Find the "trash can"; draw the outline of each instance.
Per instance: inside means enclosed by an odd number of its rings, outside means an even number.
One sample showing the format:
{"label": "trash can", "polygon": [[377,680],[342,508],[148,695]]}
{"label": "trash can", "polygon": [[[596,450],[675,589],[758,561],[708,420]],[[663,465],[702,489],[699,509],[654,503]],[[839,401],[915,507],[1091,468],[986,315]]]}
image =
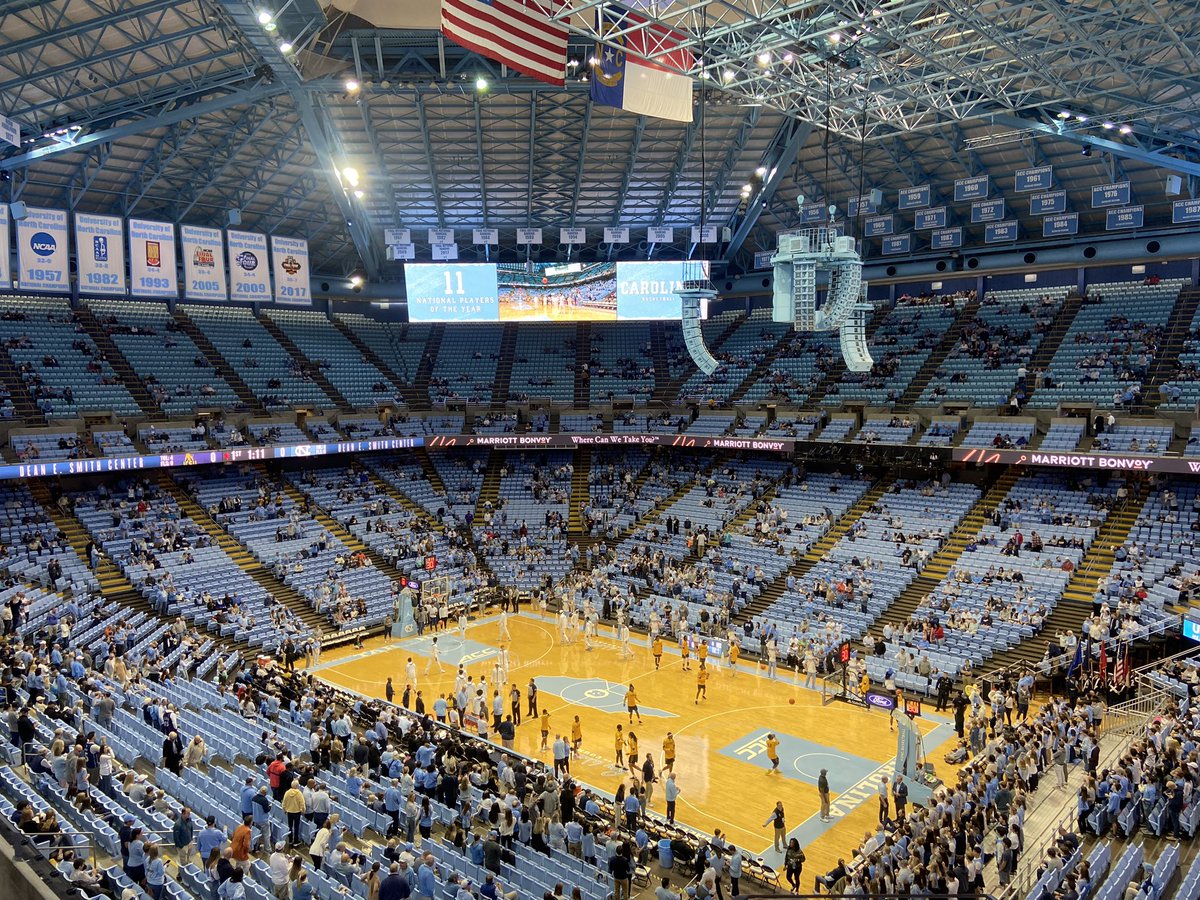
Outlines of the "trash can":
{"label": "trash can", "polygon": [[658,844],[659,858],[659,865],[665,870],[671,870],[673,863],[672,841],[669,839],[661,839]]}

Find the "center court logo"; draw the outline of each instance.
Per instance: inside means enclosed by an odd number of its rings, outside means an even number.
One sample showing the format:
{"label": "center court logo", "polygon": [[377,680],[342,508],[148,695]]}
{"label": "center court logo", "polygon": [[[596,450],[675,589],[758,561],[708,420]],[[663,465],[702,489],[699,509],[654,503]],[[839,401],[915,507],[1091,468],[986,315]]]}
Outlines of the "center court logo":
{"label": "center court logo", "polygon": [[252,252],[247,250],[240,253],[236,256],[235,261],[239,267],[245,271],[250,272],[254,271],[258,268],[259,262],[257,255]]}
{"label": "center court logo", "polygon": [[49,257],[57,250],[57,243],[53,236],[45,232],[37,232],[31,236],[30,245],[35,254],[41,257]]}

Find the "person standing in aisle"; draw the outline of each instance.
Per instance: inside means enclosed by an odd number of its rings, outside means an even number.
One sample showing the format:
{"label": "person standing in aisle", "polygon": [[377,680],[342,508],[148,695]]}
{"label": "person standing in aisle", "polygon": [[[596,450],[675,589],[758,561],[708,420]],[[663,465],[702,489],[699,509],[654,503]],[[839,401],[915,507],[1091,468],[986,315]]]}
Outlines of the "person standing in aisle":
{"label": "person standing in aisle", "polygon": [[781,800],[776,803],[774,808],[768,816],[762,827],[773,825],[774,833],[774,848],[776,852],[783,853],[785,849],[786,827],[785,809]]}
{"label": "person standing in aisle", "polygon": [[676,775],[672,771],[664,784],[664,798],[666,802],[666,819],[669,824],[674,824],[675,818],[676,804],[680,791],[676,781]]}

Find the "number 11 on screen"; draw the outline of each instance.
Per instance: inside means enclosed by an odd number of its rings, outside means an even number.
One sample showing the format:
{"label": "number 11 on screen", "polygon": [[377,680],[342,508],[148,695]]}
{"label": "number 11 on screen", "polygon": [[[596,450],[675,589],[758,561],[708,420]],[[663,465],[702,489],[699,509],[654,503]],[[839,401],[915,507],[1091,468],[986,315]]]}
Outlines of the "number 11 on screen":
{"label": "number 11 on screen", "polygon": [[[446,295],[461,295],[465,294],[462,270],[455,272],[448,271],[444,272],[446,287]],[[456,279],[456,290],[455,287],[455,277]]]}

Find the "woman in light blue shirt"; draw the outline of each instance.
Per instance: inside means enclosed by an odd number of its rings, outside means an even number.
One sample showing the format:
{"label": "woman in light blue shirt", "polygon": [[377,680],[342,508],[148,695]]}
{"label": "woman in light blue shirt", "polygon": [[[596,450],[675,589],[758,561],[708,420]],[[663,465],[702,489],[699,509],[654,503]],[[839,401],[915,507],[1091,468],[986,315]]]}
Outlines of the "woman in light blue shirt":
{"label": "woman in light blue shirt", "polygon": [[142,836],[142,829],[134,828],[128,846],[128,855],[124,870],[126,875],[138,885],[145,886],[145,865],[146,861],[145,846]]}
{"label": "woman in light blue shirt", "polygon": [[162,900],[166,877],[165,864],[160,855],[158,844],[151,844],[146,850],[146,882],[150,893],[154,900]]}

